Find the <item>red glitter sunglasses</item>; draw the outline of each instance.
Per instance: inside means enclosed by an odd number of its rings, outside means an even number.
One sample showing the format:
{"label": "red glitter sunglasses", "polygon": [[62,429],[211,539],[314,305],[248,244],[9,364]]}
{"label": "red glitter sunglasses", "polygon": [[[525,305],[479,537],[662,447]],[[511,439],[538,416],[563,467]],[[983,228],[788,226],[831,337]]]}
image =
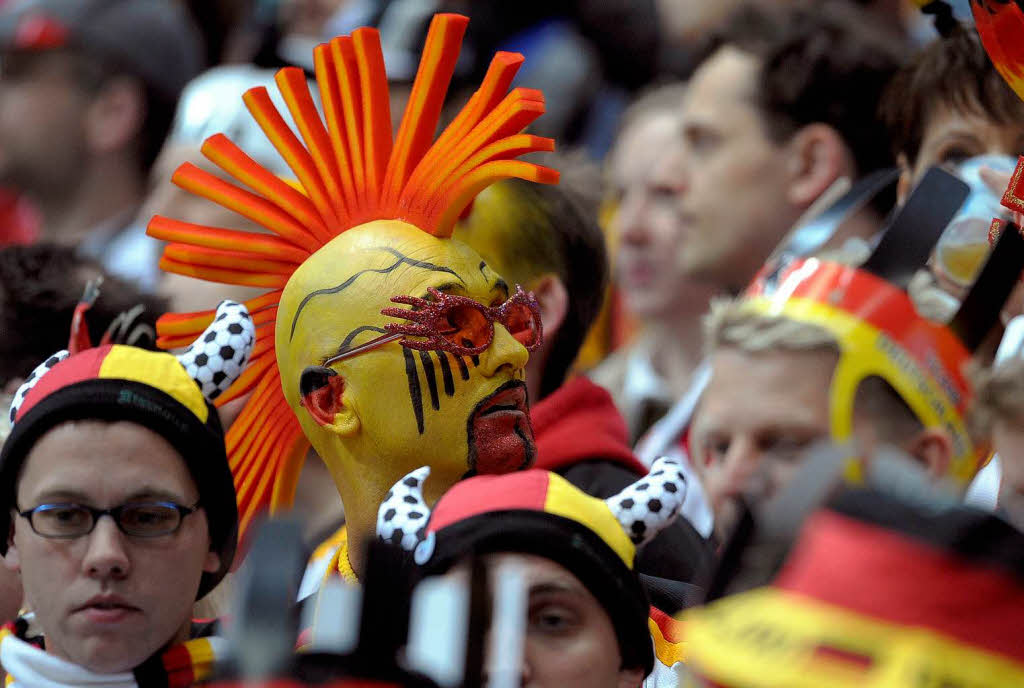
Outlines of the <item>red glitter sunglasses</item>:
{"label": "red glitter sunglasses", "polygon": [[389,333],[327,359],[323,365],[329,365],[397,340],[405,347],[418,350],[442,350],[457,356],[478,355],[487,349],[493,340],[495,321],[501,324],[529,351],[534,351],[542,344],[543,336],[539,307],[535,297],[517,285],[511,297],[500,306],[488,307],[468,297],[453,295],[429,288],[430,300],[412,296],[397,296],[390,299],[394,303],[410,305],[411,309],[392,307],[383,308],[381,314],[411,321],[407,323],[389,323],[384,327]]}

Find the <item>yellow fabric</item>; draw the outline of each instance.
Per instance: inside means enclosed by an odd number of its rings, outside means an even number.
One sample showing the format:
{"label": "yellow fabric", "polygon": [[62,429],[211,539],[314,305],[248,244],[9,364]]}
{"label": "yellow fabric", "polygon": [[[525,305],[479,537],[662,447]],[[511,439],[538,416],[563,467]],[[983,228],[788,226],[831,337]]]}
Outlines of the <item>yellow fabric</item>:
{"label": "yellow fabric", "polygon": [[[1006,688],[1024,686],[1024,666],[1007,658],[968,646],[954,638],[922,628],[913,628],[885,622],[775,589],[765,588],[734,596],[686,613],[688,664],[702,675],[720,684],[745,688],[887,688],[963,686],[973,688]],[[847,653],[868,658],[863,664],[841,659]]]}
{"label": "yellow fabric", "polygon": [[747,301],[748,308],[767,315],[779,315],[821,327],[831,333],[839,342],[842,354],[834,372],[830,392],[830,409],[832,437],[840,443],[852,438],[854,402],[857,387],[866,377],[879,376],[891,385],[926,427],[942,427],[949,433],[953,444],[953,458],[948,473],[958,484],[965,485],[973,478],[980,466],[979,456],[971,441],[963,418],[936,381],[909,358],[900,346],[878,329],[845,311],[809,299],[793,298],[782,301],[758,296]]}
{"label": "yellow fabric", "polygon": [[208,420],[209,409],[196,382],[190,377],[181,364],[173,355],[148,351],[134,347],[114,345],[101,364],[98,377],[120,379],[140,382],[162,390],[194,413],[204,424]]}
{"label": "yellow fabric", "polygon": [[191,659],[193,675],[193,680],[200,681],[207,679],[213,674],[217,659],[209,638],[199,638],[184,642],[183,646],[187,651]]}
{"label": "yellow fabric", "polygon": [[686,661],[686,641],[673,642],[664,637],[660,628],[654,619],[650,618],[648,620],[649,629],[654,643],[654,649],[655,655],[658,661],[665,666],[670,667],[677,663]]}
{"label": "yellow fabric", "polygon": [[626,534],[622,526],[604,501],[587,495],[555,473],[550,473],[544,511],[577,521],[596,533],[622,560],[632,570],[635,554],[635,547]]}

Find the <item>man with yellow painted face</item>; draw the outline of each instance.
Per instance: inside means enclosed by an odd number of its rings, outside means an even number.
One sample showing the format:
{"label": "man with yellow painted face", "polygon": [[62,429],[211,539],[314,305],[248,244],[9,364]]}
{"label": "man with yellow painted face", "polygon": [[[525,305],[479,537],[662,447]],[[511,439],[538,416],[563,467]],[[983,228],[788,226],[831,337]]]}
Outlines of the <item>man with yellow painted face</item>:
{"label": "man with yellow painted face", "polygon": [[[502,279],[474,250],[450,237],[456,219],[473,197],[496,179],[514,177],[547,184],[558,181],[555,171],[515,159],[524,152],[552,150],[553,141],[518,133],[544,111],[542,94],[529,88],[508,89],[523,56],[499,52],[478,91],[435,142],[434,133],[468,19],[457,15],[436,15],[428,33],[423,58],[398,133],[392,138],[386,75],[377,31],[363,28],[315,48],[314,59],[323,117],[317,111],[301,69],[283,69],[275,79],[298,132],[288,127],[263,88],[251,89],[242,99],[294,173],[301,191],[262,168],[223,135],[210,137],[202,153],[248,190],[185,163],[174,175],[173,182],[261,224],[276,236],[193,225],[161,217],[151,220],[149,234],[169,242],[161,262],[165,270],[218,282],[270,288],[269,292],[248,302],[259,331],[250,367],[221,403],[252,393],[226,441],[238,491],[243,536],[256,513],[290,506],[300,465],[310,442],[326,463],[344,502],[348,531],[331,569],[351,578],[361,569],[363,543],[372,536],[376,511],[391,485],[411,469],[428,463],[438,478],[431,499],[467,475],[515,471],[531,464],[535,451],[523,372],[529,353],[543,341],[539,313],[534,297]],[[160,344],[171,348],[212,316],[204,312],[166,316],[159,325]]]}

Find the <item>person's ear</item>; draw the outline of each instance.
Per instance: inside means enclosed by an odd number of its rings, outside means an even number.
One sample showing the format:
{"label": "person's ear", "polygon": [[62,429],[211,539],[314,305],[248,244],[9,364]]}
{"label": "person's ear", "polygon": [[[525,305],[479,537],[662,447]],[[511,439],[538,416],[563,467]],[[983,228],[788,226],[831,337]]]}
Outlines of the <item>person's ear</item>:
{"label": "person's ear", "polygon": [[91,151],[105,153],[121,149],[132,142],[139,134],[145,121],[147,105],[142,85],[137,79],[125,76],[114,78],[100,88],[86,109],[84,116],[86,139]]}
{"label": "person's ear", "polygon": [[4,566],[10,570],[20,573],[20,558],[18,550],[14,543],[14,536],[15,528],[14,519],[15,515],[12,510],[12,518],[7,537],[7,550],[3,557]]}
{"label": "person's ear", "polygon": [[830,126],[818,123],[805,126],[794,135],[789,145],[787,168],[790,177],[787,193],[787,200],[793,205],[806,210],[839,176],[853,176],[853,164],[852,157],[838,132]]}
{"label": "person's ear", "polygon": [[642,668],[635,668],[631,669],[621,669],[618,676],[617,688],[639,688],[645,676]]}
{"label": "person's ear", "polygon": [[900,174],[897,185],[897,205],[902,206],[913,187],[913,171],[910,166],[906,155],[902,152],[897,155],[897,162],[900,172]]}
{"label": "person's ear", "polygon": [[301,397],[301,405],[320,426],[342,436],[348,437],[358,433],[360,426],[359,418],[351,404],[346,402],[346,388],[344,378],[332,369],[321,366],[309,366],[301,373],[299,386]]}
{"label": "person's ear", "polygon": [[541,315],[541,321],[546,339],[553,338],[565,320],[569,307],[569,296],[565,285],[557,275],[547,273],[531,286],[531,290],[537,300]]}
{"label": "person's ear", "polygon": [[219,554],[213,551],[209,551],[204,562],[203,571],[207,573],[217,573],[221,568],[221,559]]}
{"label": "person's ear", "polygon": [[952,460],[953,452],[953,443],[949,434],[944,428],[930,427],[923,430],[914,437],[907,448],[911,455],[925,466],[930,477],[937,479],[947,477]]}

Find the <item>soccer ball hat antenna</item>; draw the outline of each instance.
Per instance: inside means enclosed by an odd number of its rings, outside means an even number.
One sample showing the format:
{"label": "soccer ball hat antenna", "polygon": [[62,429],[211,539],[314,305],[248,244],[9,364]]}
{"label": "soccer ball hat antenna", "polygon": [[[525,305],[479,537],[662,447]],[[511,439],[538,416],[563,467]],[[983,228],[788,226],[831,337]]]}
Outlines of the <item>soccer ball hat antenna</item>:
{"label": "soccer ball hat antenna", "polygon": [[[455,221],[479,191],[500,178],[516,177],[541,183],[557,183],[556,171],[515,159],[525,153],[554,150],[553,140],[519,133],[545,110],[542,93],[525,87],[507,91],[523,57],[512,53],[497,53],[479,89],[437,139],[433,139],[468,19],[455,14],[435,15],[401,124],[393,141],[388,88],[377,30],[364,27],[314,49],[315,73],[325,117],[316,111],[302,69],[284,68],[275,79],[299,132],[292,132],[273,105],[265,88],[253,88],[242,97],[250,112],[293,171],[298,183],[293,186],[265,170],[223,135],[210,136],[202,147],[203,155],[251,191],[185,163],[172,176],[176,184],[258,223],[277,236],[195,225],[158,216],[149,223],[149,236],[168,241],[160,265],[167,271],[216,282],[268,288],[268,293],[246,302],[257,326],[257,339],[250,366],[217,404],[252,394],[227,436],[228,454],[236,483],[243,535],[257,512],[290,507],[301,465],[312,440],[340,486],[367,485],[380,494],[343,495],[356,523],[364,514],[369,525],[386,487],[410,468],[390,465],[412,452],[414,439],[420,451],[450,447],[449,455],[467,455],[466,425],[451,410],[469,393],[467,360],[480,367],[484,352],[409,351],[422,335],[421,315],[405,316],[428,302],[410,298],[410,273],[448,273],[448,282],[504,284],[469,248],[450,238]],[[401,384],[389,385],[381,348],[356,359],[365,370],[377,367],[361,398],[362,413],[369,407],[395,426],[372,437],[359,451],[380,457],[372,471],[351,469],[356,453],[344,446],[354,425],[344,425],[325,399],[360,393],[349,362],[332,365],[337,353],[361,353],[365,331],[406,336],[398,362]],[[160,347],[179,347],[212,320],[213,311],[166,315],[157,323]],[[380,305],[356,319],[358,310],[395,296],[413,309],[391,308],[382,320]],[[496,320],[513,329],[503,308],[485,308],[493,341],[498,339]],[[462,459],[446,473],[451,481],[480,467]],[[444,417],[434,417],[424,401],[427,388],[433,412],[449,402]],[[438,298],[418,276],[421,297]],[[535,319],[530,349],[539,343],[539,317]],[[508,305],[530,300],[517,292]],[[409,401],[394,397],[408,385]],[[398,415],[399,403],[410,409],[408,417]],[[522,362],[513,373],[521,384]],[[361,416],[359,428],[374,424]]]}
{"label": "soccer ball hat antenna", "polygon": [[[116,320],[96,348],[91,345],[84,315],[98,294],[95,282],[89,284],[74,316],[68,349],[59,351],[35,368],[16,392],[10,408],[12,428],[0,454],[0,532],[9,532],[17,478],[34,444],[49,430],[64,422],[86,419],[134,422],[163,436],[181,455],[198,489],[202,506],[207,513],[212,549],[220,555],[221,570],[202,575],[197,600],[213,589],[229,569],[236,549],[238,517],[233,484],[226,456],[223,431],[213,401],[234,382],[244,368],[255,339],[255,327],[244,305],[226,300],[219,305],[212,323],[178,356],[111,342],[122,323]],[[0,553],[6,553],[6,539],[0,542]]]}
{"label": "soccer ball hat antenna", "polygon": [[650,473],[609,499],[592,498],[555,473],[536,469],[495,476],[478,476],[461,481],[449,489],[431,510],[422,493],[431,468],[425,466],[410,473],[393,486],[377,512],[377,537],[414,553],[414,559],[429,575],[443,573],[466,557],[507,552],[534,554],[557,562],[578,577],[607,611],[617,634],[625,668],[644,667],[648,674],[654,665],[648,623],[649,604],[634,571],[635,551],[675,520],[687,491],[686,480],[677,461],[663,457],[653,463]]}
{"label": "soccer ball hat antenna", "polygon": [[[854,402],[858,384],[875,375],[888,382],[925,426],[946,428],[954,444],[949,475],[960,485],[965,486],[989,457],[988,448],[975,446],[967,430],[965,415],[973,394],[964,370],[972,354],[998,320],[1000,311],[1024,268],[1024,241],[1016,224],[1003,232],[952,320],[944,325],[921,317],[904,287],[915,272],[923,267],[945,222],[921,222],[917,211],[905,211],[891,226],[866,262],[857,268],[815,258],[785,260],[765,268],[744,294],[743,307],[765,315],[775,315],[819,326],[832,334],[839,344],[840,356],[829,388],[832,439],[840,443],[852,438]],[[922,182],[945,194],[957,193],[958,180],[934,168]],[[858,464],[851,464],[851,478],[860,479]],[[929,199],[919,196],[921,204]]]}

